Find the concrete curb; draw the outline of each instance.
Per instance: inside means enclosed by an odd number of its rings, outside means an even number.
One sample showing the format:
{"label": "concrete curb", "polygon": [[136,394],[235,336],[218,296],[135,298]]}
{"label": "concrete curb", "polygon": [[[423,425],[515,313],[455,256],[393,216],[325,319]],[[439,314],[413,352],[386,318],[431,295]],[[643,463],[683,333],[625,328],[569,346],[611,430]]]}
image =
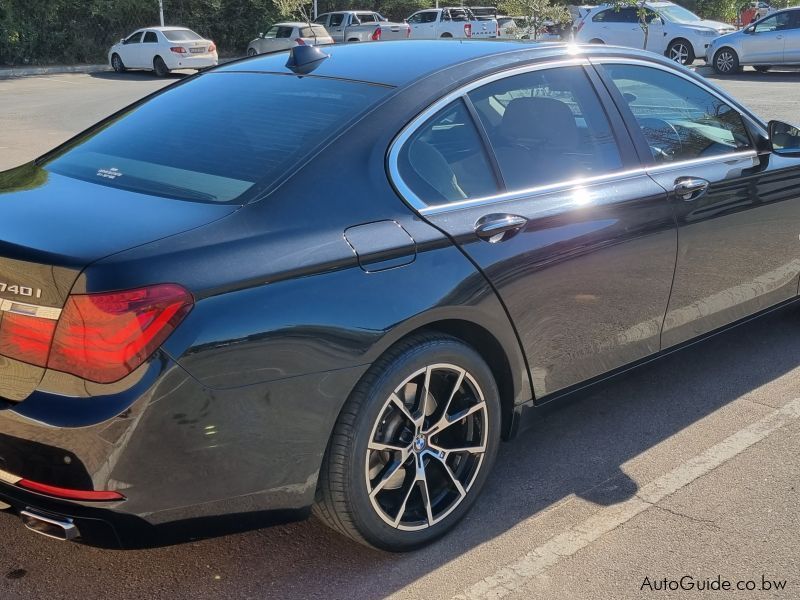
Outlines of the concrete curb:
{"label": "concrete curb", "polygon": [[93,73],[106,71],[110,71],[110,66],[106,64],[95,64],[91,65],[53,66],[40,66],[0,68],[0,79],[6,79],[16,77],[57,74],[72,73]]}

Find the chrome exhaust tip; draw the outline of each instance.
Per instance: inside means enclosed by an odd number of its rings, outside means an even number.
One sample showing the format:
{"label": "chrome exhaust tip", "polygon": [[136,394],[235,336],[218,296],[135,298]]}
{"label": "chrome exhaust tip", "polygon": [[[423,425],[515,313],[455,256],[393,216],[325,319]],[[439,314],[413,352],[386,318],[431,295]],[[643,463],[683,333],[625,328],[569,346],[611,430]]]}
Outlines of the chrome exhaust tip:
{"label": "chrome exhaust tip", "polygon": [[25,527],[34,532],[50,538],[67,541],[75,539],[79,537],[79,531],[71,519],[67,518],[60,519],[49,517],[29,511],[24,510],[19,513]]}

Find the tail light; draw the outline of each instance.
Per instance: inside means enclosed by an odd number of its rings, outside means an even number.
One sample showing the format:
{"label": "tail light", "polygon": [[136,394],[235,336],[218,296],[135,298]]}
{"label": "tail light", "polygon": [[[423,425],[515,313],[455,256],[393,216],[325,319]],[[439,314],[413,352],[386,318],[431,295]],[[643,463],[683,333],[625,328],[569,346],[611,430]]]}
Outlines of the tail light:
{"label": "tail light", "polygon": [[170,48],[171,52],[178,54],[186,54],[187,52],[186,48],[185,48],[181,46],[176,46],[178,47],[172,47]]}
{"label": "tail light", "polygon": [[103,294],[73,295],[69,297],[56,327],[47,368],[71,373],[85,379],[101,383],[109,383],[121,379],[142,364],[168,337],[193,306],[193,298],[184,288],[173,284],[165,284],[128,291]]}
{"label": "tail light", "polygon": [[472,25],[468,23],[467,22],[464,26],[464,31],[465,35],[468,39],[472,37]]}
{"label": "tail light", "polygon": [[500,37],[500,26],[498,22],[496,22],[496,37]]}
{"label": "tail light", "polygon": [[0,319],[0,355],[4,356],[41,367],[46,367],[50,346],[56,326],[55,320],[11,312],[7,312]]}
{"label": "tail light", "polygon": [[411,29],[410,25],[407,24],[406,27],[406,38],[410,38],[411,33]]}
{"label": "tail light", "polygon": [[211,42],[207,49],[207,53],[211,53],[216,51],[216,45],[213,43],[215,42]]}
{"label": "tail light", "polygon": [[296,38],[295,41],[298,46],[305,46],[306,44],[303,38]]}
{"label": "tail light", "polygon": [[0,321],[0,355],[35,365],[73,374],[84,379],[100,383],[110,383],[123,378],[142,364],[161,345],[193,307],[193,299],[190,293],[180,286],[173,284],[163,284],[128,291],[98,294],[70,295],[58,320],[6,311]]}
{"label": "tail light", "polygon": [[382,27],[378,26],[373,33],[371,37],[372,41],[379,41],[381,38],[381,28]]}

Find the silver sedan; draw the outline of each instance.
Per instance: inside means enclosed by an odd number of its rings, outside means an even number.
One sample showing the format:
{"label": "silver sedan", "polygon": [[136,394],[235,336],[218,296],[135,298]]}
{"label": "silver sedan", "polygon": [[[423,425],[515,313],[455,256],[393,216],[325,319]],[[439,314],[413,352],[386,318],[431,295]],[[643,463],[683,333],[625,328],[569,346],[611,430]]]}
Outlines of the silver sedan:
{"label": "silver sedan", "polygon": [[312,45],[333,44],[333,40],[322,25],[296,22],[274,24],[266,33],[259,34],[259,37],[249,43],[247,51],[248,56],[286,50],[299,44]]}
{"label": "silver sedan", "polygon": [[719,74],[732,74],[740,71],[742,66],[749,65],[762,73],[777,65],[800,65],[800,7],[775,12],[739,31],[721,36],[710,43],[707,49],[706,59]]}

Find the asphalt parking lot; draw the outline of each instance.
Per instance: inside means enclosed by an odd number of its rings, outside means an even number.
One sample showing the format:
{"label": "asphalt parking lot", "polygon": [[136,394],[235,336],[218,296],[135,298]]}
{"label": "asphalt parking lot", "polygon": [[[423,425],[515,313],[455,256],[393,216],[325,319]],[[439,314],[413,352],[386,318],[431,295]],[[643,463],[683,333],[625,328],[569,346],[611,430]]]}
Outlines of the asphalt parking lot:
{"label": "asphalt parking lot", "polygon": [[[376,552],[346,541],[313,520],[176,546],[124,552],[103,550],[52,541],[26,531],[14,516],[0,512],[0,599],[41,598],[283,598],[544,598],[621,600],[658,597],[662,580],[694,583],[695,590],[669,592],[670,597],[728,597],[724,592],[696,592],[707,581],[730,581],[733,598],[800,598],[800,517],[797,510],[800,470],[800,308],[785,309],[694,346],[606,384],[563,406],[503,448],[485,493],[454,533],[425,550],[401,556]],[[180,74],[163,81],[140,73],[102,75],[64,75],[0,81],[0,170],[25,162],[137,98],[180,79]],[[761,74],[750,71],[717,82],[764,117],[800,123],[797,95],[800,73],[780,72]]]}

